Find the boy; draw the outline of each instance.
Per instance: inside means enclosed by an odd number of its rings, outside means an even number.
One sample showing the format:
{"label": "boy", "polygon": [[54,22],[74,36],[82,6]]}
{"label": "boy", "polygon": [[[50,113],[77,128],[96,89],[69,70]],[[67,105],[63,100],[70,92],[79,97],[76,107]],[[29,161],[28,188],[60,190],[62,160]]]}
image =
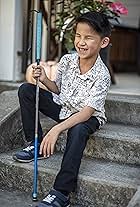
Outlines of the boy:
{"label": "boy", "polygon": [[[104,108],[105,100],[110,84],[110,76],[107,68],[102,61],[99,55],[100,48],[105,48],[108,44],[111,31],[111,27],[106,16],[100,13],[94,12],[88,12],[77,18],[74,44],[77,53],[64,55],[61,59],[58,65],[56,81],[49,80],[44,70],[44,66],[33,66],[33,72],[32,74],[35,79],[39,77],[40,82],[50,90],[48,91],[40,89],[39,102],[39,110],[46,115],[58,122],[58,124],[53,127],[42,140],[42,129],[39,121],[39,153],[38,158],[47,157],[51,156],[53,154],[55,145],[59,135],[63,131],[67,129],[68,130],[67,137],[67,142],[60,170],[56,177],[53,188],[38,206],[39,207],[65,207],[70,205],[69,200],[69,193],[75,190],[77,181],[78,173],[82,157],[89,135],[93,133],[104,124],[106,120]],[[19,89],[19,97],[24,131],[27,141],[31,141],[30,145],[13,156],[14,159],[21,162],[28,162],[34,159],[34,130],[35,108],[35,85],[28,83],[24,83]]]}

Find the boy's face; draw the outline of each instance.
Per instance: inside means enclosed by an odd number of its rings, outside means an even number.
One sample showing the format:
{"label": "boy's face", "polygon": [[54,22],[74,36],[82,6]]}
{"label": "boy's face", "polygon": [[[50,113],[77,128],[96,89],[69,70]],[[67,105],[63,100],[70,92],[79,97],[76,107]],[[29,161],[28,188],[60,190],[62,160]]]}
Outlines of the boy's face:
{"label": "boy's face", "polygon": [[95,57],[96,59],[98,52],[99,54],[100,49],[105,47],[107,46],[109,42],[109,38],[107,37],[101,38],[101,36],[91,27],[86,23],[82,22],[81,22],[77,24],[77,26],[76,30],[74,43],[76,51],[78,52],[80,58],[85,59],[89,59]]}

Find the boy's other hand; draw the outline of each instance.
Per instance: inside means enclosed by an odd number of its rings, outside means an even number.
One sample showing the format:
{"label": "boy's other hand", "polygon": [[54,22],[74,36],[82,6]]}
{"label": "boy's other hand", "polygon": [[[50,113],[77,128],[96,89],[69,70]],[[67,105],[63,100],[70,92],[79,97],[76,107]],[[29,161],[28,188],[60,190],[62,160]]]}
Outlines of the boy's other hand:
{"label": "boy's other hand", "polygon": [[60,132],[57,127],[57,125],[53,127],[46,135],[43,139],[40,146],[40,151],[39,153],[44,155],[44,157],[48,157],[54,153],[54,150],[56,142],[60,133]]}

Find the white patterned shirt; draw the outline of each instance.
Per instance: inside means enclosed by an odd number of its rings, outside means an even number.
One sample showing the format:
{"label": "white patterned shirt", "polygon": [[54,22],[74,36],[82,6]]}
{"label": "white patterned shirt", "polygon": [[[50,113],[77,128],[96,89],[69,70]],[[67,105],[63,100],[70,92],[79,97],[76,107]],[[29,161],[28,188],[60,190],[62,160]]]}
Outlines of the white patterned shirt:
{"label": "white patterned shirt", "polygon": [[70,54],[68,54],[63,56],[58,64],[56,79],[55,81],[59,89],[60,93],[59,95],[53,94],[53,100],[58,104],[62,106],[59,116],[60,119],[64,119],[67,118],[74,113],[79,112],[83,107],[87,106],[91,107],[95,109],[95,111],[93,114],[98,120],[100,124],[101,125],[102,125],[106,122],[105,109],[104,110],[105,101],[110,84],[110,75],[108,69],[103,62],[99,55],[95,63],[91,68],[89,71],[84,74],[80,74],[79,62],[79,58],[78,53],[74,52],[76,53]]}

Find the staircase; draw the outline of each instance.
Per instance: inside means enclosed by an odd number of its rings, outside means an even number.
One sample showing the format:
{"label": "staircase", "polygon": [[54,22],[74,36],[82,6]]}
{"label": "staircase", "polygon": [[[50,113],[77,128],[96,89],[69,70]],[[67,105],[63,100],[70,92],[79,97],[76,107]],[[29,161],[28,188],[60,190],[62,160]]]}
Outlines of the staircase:
{"label": "staircase", "polygon": [[[115,95],[111,92],[106,99],[106,112],[108,119],[108,123],[100,130],[90,137],[90,139],[85,150],[80,169],[78,183],[77,192],[72,194],[71,195],[71,202],[74,207],[80,206],[83,207],[127,207],[131,199],[136,200],[134,199],[140,196],[137,196],[140,184],[140,127],[139,129],[140,121],[140,96]],[[24,145],[25,141],[22,129],[19,107],[17,96],[17,91],[13,91],[11,92],[3,92],[0,96],[0,153],[0,188],[20,190],[22,192],[26,192],[31,195],[32,191],[33,175],[33,163],[24,164],[16,162],[12,160],[12,154],[16,150]],[[38,163],[39,168],[38,185],[39,198],[42,198],[49,190],[51,188],[56,175],[59,169],[62,157],[62,154],[65,148],[66,132],[61,134],[56,146],[56,153],[51,157],[47,159],[41,160]],[[48,131],[55,123],[55,122],[48,118],[41,116],[41,120],[44,132]],[[129,207],[136,207],[132,201]]]}

